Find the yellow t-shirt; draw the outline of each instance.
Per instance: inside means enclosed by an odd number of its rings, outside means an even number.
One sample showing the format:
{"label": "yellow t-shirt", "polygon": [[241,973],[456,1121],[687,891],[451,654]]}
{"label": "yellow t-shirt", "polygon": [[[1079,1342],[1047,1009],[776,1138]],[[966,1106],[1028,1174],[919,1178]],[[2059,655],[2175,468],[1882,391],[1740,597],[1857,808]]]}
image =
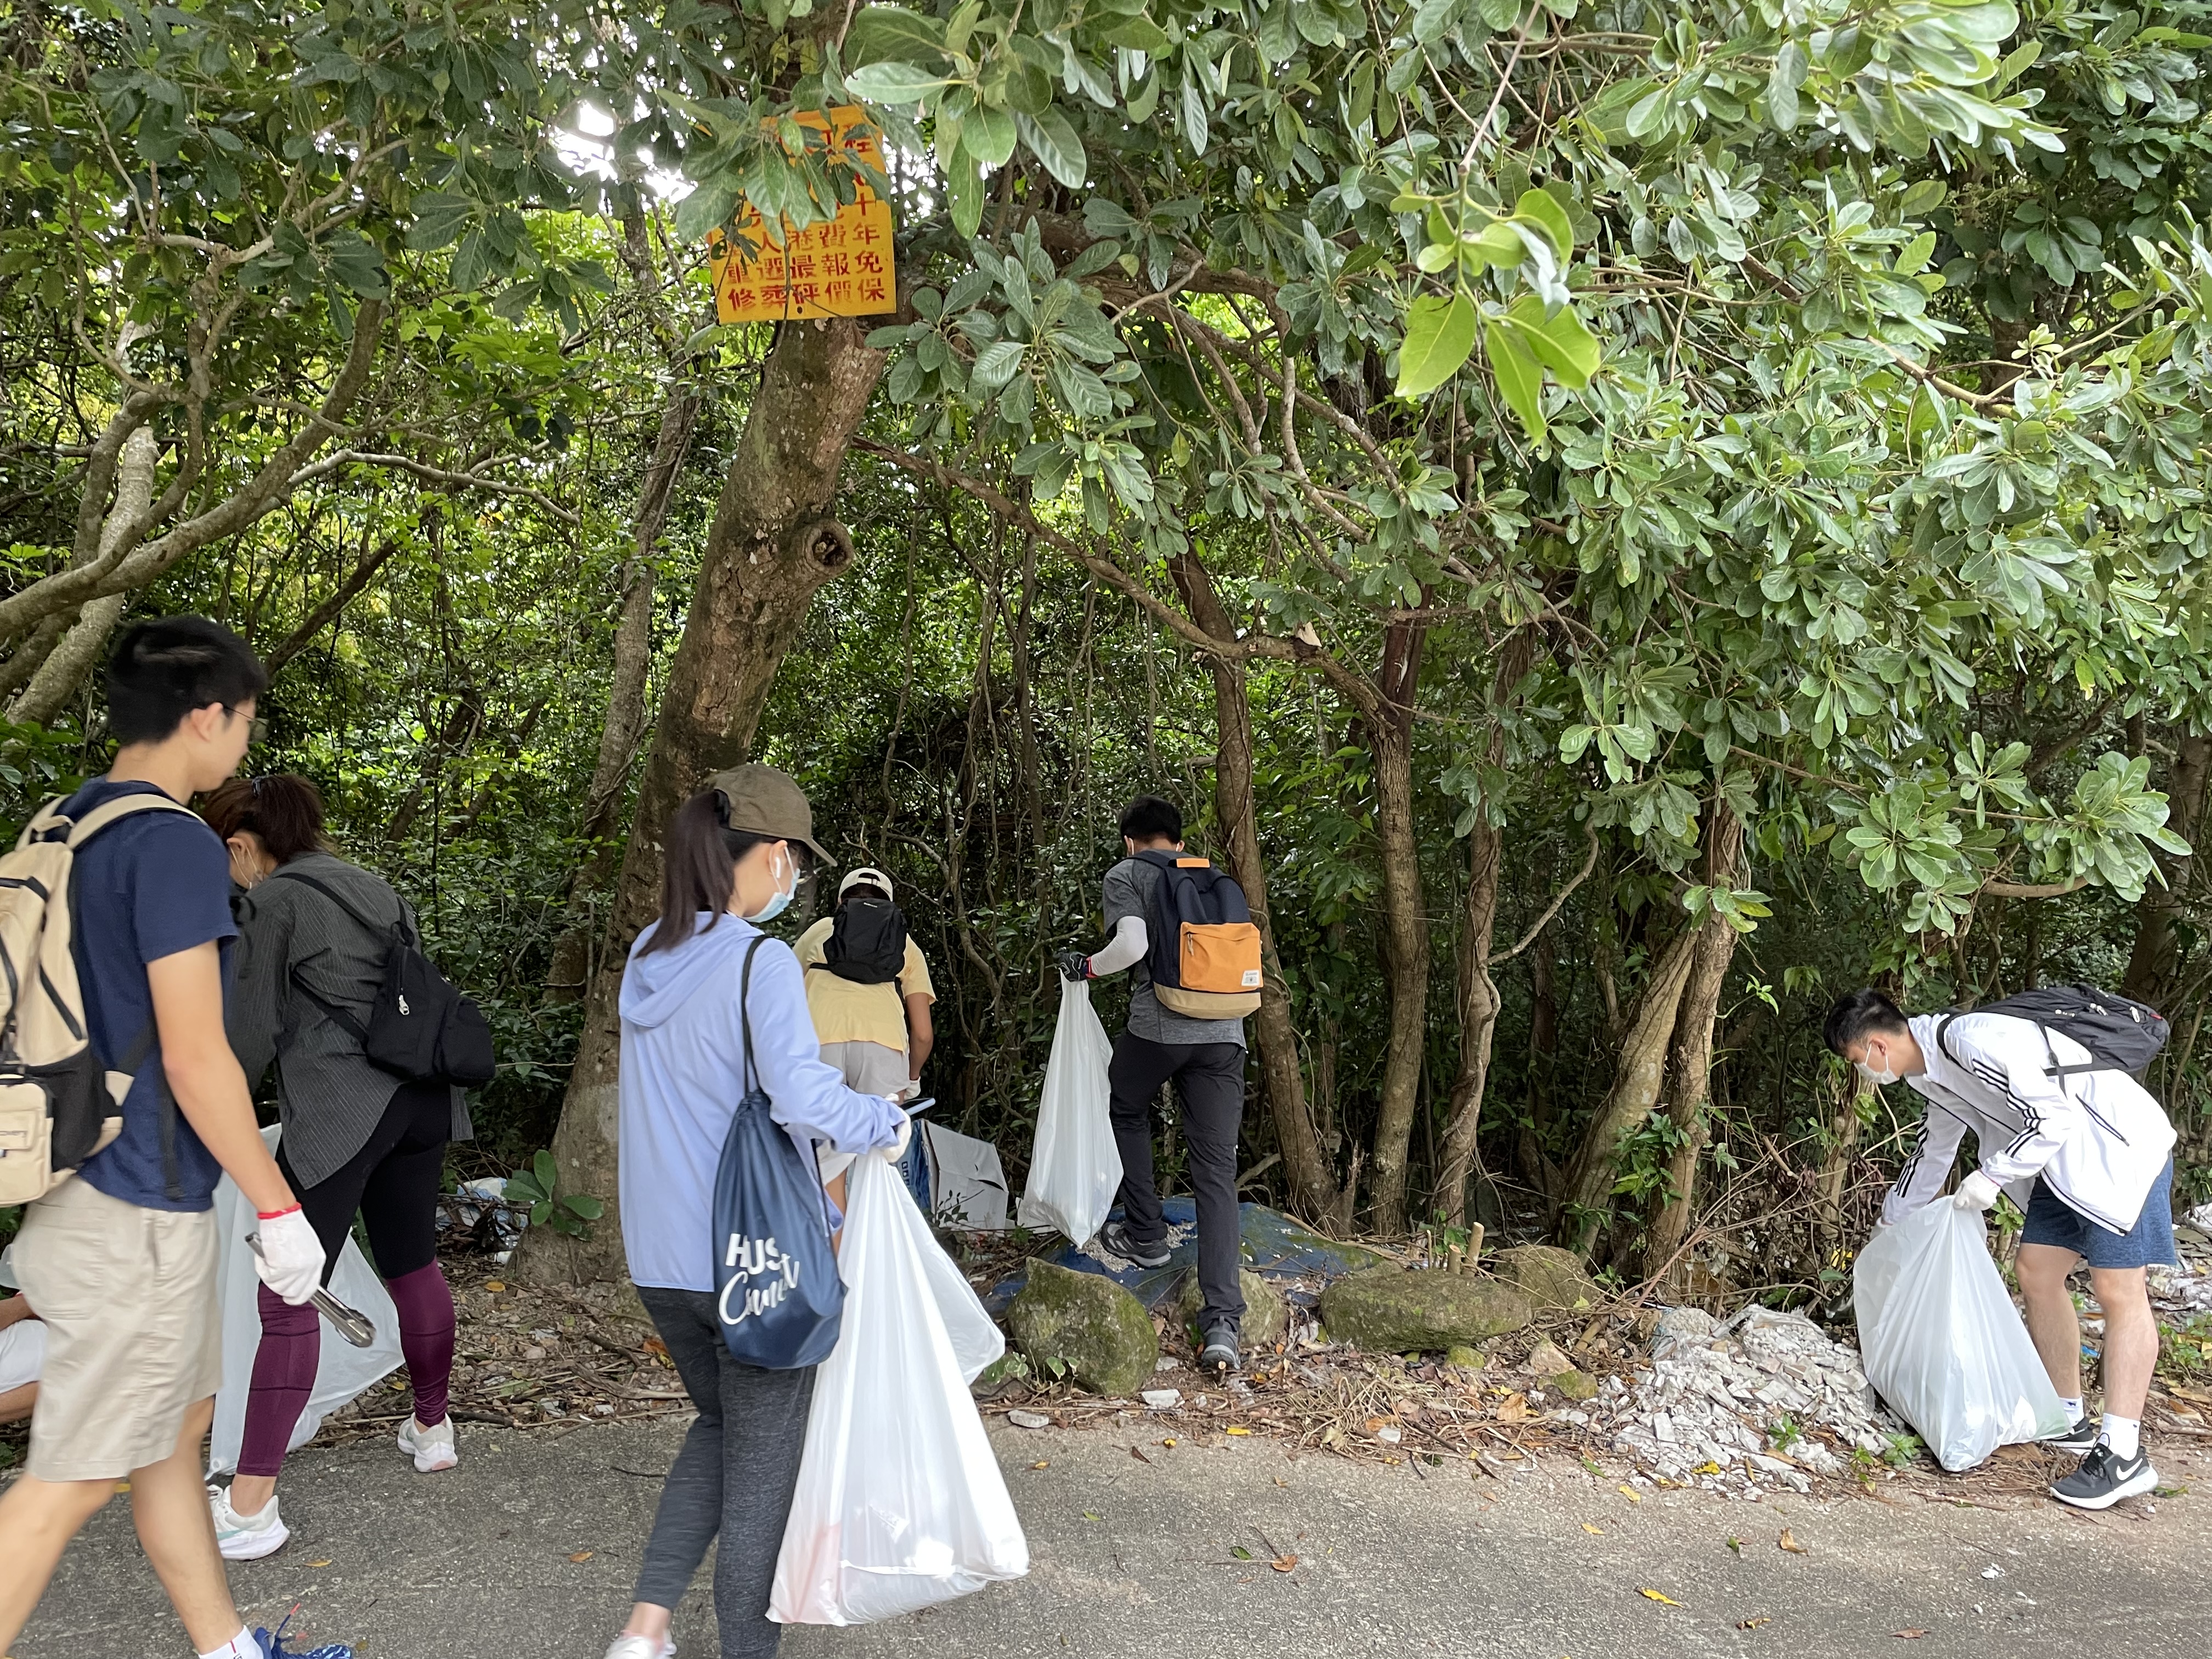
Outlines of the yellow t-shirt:
{"label": "yellow t-shirt", "polygon": [[800,937],[794,948],[804,971],[808,1004],[819,1042],[871,1042],[904,1054],[908,1049],[908,1028],[902,996],[921,996],[934,1001],[933,988],[924,957],[909,936],[900,981],[870,984],[846,980],[825,968],[825,945],[834,927],[834,915],[816,921]]}

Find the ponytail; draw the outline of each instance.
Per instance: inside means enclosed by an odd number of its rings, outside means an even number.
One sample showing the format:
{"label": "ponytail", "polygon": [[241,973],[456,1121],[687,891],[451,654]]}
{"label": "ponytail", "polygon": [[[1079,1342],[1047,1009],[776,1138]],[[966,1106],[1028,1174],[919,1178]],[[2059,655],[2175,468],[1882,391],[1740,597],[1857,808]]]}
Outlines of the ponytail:
{"label": "ponytail", "polygon": [[734,892],[736,860],[755,847],[775,838],[726,827],[727,799],[718,791],[709,789],[690,797],[672,815],[665,837],[661,912],[652,937],[639,954],[642,956],[675,949],[695,934],[699,912],[708,912],[707,930],[711,930],[726,913]]}

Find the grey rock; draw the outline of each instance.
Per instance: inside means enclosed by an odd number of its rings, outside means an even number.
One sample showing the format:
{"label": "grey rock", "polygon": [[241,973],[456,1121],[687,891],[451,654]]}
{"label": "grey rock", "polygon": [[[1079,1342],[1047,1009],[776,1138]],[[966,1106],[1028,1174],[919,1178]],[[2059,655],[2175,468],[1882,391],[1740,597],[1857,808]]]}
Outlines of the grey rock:
{"label": "grey rock", "polygon": [[1472,1345],[1525,1327],[1534,1316],[1534,1303],[1520,1288],[1488,1277],[1383,1267],[1354,1273],[1334,1281],[1322,1295],[1322,1319],[1334,1338],[1370,1350],[1396,1352],[1445,1350],[1458,1345]]}
{"label": "grey rock", "polygon": [[1497,1277],[1516,1285],[1527,1292],[1540,1309],[1570,1309],[1595,1306],[1606,1297],[1602,1290],[1589,1278],[1580,1258],[1572,1252],[1549,1245],[1531,1244],[1511,1247],[1494,1253],[1488,1264]]}
{"label": "grey rock", "polygon": [[1103,1276],[1070,1270],[1041,1260],[1030,1262],[1027,1282],[1008,1307],[1006,1322],[1018,1345],[1033,1363],[1059,1361],[1081,1386],[1103,1395],[1132,1395],[1152,1376],[1158,1356],[1158,1337],[1148,1313],[1131,1291]]}
{"label": "grey rock", "polygon": [[[1272,1349],[1284,1340],[1288,1326],[1288,1308],[1285,1297],[1273,1283],[1249,1269],[1240,1269],[1240,1284],[1247,1308],[1240,1326],[1240,1342],[1244,1347]],[[1185,1275],[1178,1289],[1173,1308],[1177,1319],[1187,1328],[1194,1328],[1204,1302],[1195,1272]]]}

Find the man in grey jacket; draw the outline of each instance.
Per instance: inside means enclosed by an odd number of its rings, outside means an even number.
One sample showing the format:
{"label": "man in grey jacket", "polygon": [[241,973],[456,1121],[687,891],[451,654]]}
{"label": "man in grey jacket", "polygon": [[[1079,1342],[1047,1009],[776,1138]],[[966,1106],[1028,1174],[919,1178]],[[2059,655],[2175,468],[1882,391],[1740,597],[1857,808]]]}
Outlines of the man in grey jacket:
{"label": "man in grey jacket", "polygon": [[1162,872],[1136,854],[1146,850],[1182,850],[1182,819],[1176,805],[1156,796],[1139,796],[1123,811],[1119,825],[1127,856],[1108,870],[1103,886],[1103,908],[1111,941],[1098,952],[1063,951],[1059,961],[1064,978],[1080,980],[1128,970],[1133,984],[1127,1028],[1115,1041],[1109,1073],[1112,1122],[1123,1170],[1121,1220],[1107,1222],[1097,1241],[1107,1252],[1145,1267],[1164,1266],[1170,1259],[1161,1204],[1153,1176],[1151,1117],[1160,1088],[1173,1079],[1182,1103],[1183,1136],[1196,1212],[1201,1366],[1221,1370],[1237,1367],[1242,1314],[1240,1229],[1236,1182],[1247,1048],[1242,1018],[1195,1019],[1161,1006],[1146,965]]}
{"label": "man in grey jacket", "polygon": [[[2046,1444],[2085,1454],[2080,1468],[2050,1488],[2054,1498],[2075,1507],[2097,1510],[2154,1490],[2159,1479],[2140,1443],[2140,1423],[2160,1348],[2157,1324],[2148,1298],[2147,1266],[2176,1261],[2171,1208],[2174,1132],[2157,1101],[2127,1073],[2094,1065],[2094,1057],[2063,1032],[1996,1012],[1907,1017],[1882,992],[1865,988],[1838,1000],[1826,1020],[1826,1044],[1876,1086],[1901,1080],[1928,1102],[1919,1136],[1884,1205],[1882,1221],[1891,1225],[1940,1196],[1966,1134],[1974,1134],[1978,1161],[1949,1202],[1981,1212],[2006,1191],[2026,1215],[2016,1265],[2030,1334],[2074,1426]],[[2081,1326],[2066,1281],[2086,1261],[2102,1316],[2102,1425],[2085,1410],[2080,1367]]]}

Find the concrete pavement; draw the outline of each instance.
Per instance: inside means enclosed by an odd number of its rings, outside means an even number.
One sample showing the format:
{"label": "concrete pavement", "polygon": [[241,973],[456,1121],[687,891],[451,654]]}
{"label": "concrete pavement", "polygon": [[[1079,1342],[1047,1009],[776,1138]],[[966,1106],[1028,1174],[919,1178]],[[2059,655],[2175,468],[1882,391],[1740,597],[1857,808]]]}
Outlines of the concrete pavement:
{"label": "concrete pavement", "polygon": [[[1417,1474],[1299,1455],[1258,1437],[1164,1447],[1160,1426],[1134,1420],[1118,1429],[1030,1432],[997,1426],[993,1436],[1028,1531],[1035,1565],[1027,1579],[904,1620],[863,1629],[789,1632],[787,1659],[1010,1659],[1016,1655],[1149,1659],[1186,1654],[1498,1656],[1498,1659],[1609,1659],[1613,1656],[2089,1656],[2091,1659],[2199,1659],[2211,1649],[2212,1462],[2154,1447],[2166,1480],[2203,1491],[2089,1518],[2039,1501],[1994,1509],[1922,1499],[1730,1502],[1697,1493],[1653,1493],[1638,1503],[1565,1458],[1497,1480],[1455,1462]],[[464,1432],[459,1470],[424,1478],[382,1443],[295,1455],[283,1491],[295,1541],[275,1559],[233,1568],[234,1588],[258,1622],[298,1601],[310,1638],[355,1641],[364,1659],[598,1659],[620,1620],[678,1426],[664,1424],[582,1428],[557,1440],[487,1430]],[[174,1659],[187,1648],[117,1502],[73,1548],[13,1659]],[[703,1574],[677,1626],[687,1656],[717,1652]]]}

